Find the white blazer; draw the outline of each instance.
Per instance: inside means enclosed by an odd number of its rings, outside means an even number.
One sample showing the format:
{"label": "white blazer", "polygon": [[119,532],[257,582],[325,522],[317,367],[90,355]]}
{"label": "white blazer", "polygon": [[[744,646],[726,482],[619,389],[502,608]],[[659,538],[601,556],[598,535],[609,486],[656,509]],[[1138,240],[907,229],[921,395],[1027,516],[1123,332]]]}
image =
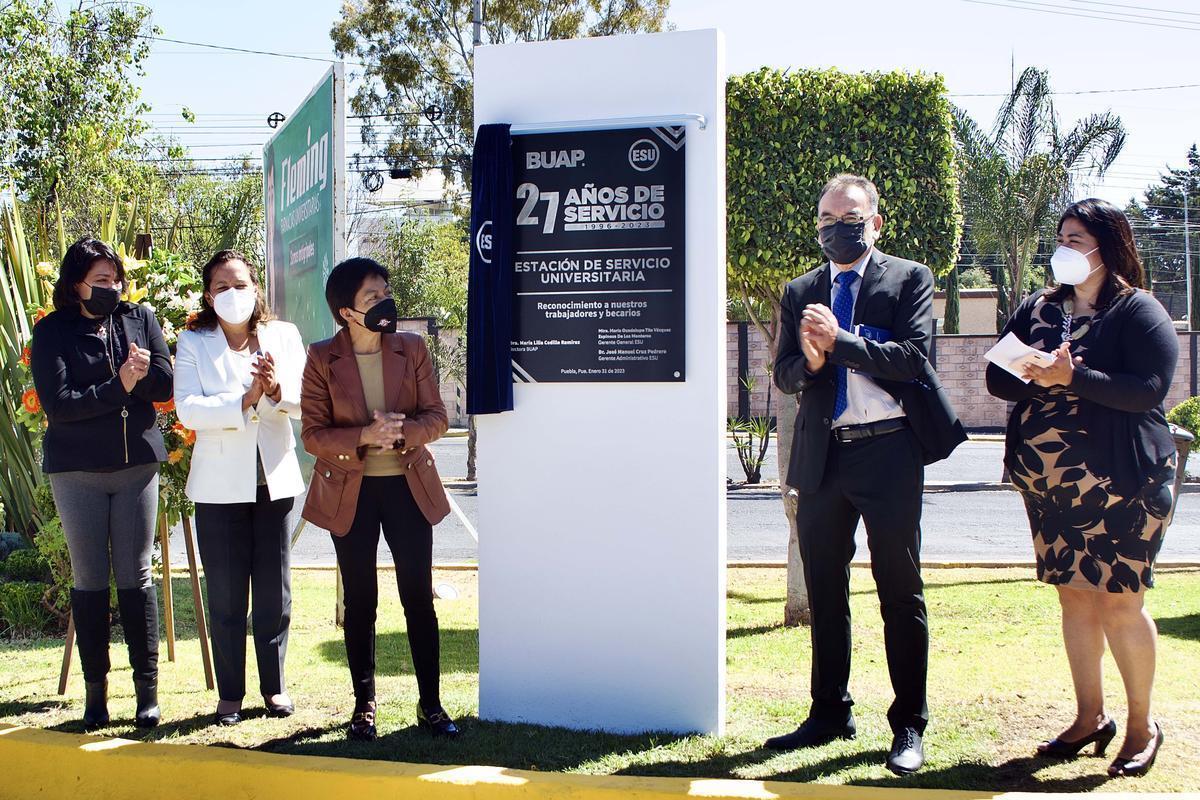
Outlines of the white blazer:
{"label": "white blazer", "polygon": [[256,452],[260,454],[271,500],[300,495],[305,487],[295,450],[295,440],[290,419],[300,419],[300,388],[306,353],[297,328],[291,323],[275,320],[257,325],[259,349],[274,356],[281,391],[279,404],[264,395],[256,405],[242,411],[243,388],[234,359],[242,358],[231,351],[219,325],[210,330],[180,332],[174,366],[174,396],[177,415],[184,426],[197,432],[185,495],[195,503],[254,503],[257,492]]}

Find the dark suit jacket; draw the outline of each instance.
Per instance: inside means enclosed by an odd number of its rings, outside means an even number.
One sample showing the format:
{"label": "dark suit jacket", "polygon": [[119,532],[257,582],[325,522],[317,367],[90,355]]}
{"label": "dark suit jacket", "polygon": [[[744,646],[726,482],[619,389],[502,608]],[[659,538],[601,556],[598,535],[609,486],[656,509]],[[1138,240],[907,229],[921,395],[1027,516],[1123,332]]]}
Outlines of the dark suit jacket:
{"label": "dark suit jacket", "polygon": [[805,307],[816,302],[829,306],[831,285],[827,263],[789,282],[782,298],[781,322],[773,378],[780,391],[799,394],[799,408],[786,483],[804,493],[815,492],[822,481],[831,434],[836,389],[834,364],[866,374],[901,404],[922,450],[923,461],[927,464],[945,458],[967,437],[928,359],[933,323],[933,277],[927,266],[873,251],[865,271],[854,309],[853,323],[889,330],[891,339],[881,344],[841,330],[821,372],[809,375],[799,341],[799,324]]}
{"label": "dark suit jacket", "polygon": [[[366,448],[358,445],[361,429],[372,422],[348,331],[343,328],[333,338],[310,345],[301,388],[302,440],[306,450],[317,458],[302,517],[338,535],[346,535],[354,521],[365,464]],[[437,524],[451,511],[433,457],[425,446],[445,433],[449,424],[424,338],[414,333],[402,332],[382,336],[383,379],[388,411],[404,413],[404,448],[399,455],[414,500],[429,524]]]}
{"label": "dark suit jacket", "polygon": [[[47,473],[86,470],[105,470],[165,461],[167,457],[153,404],[171,399],[173,376],[171,358],[159,324],[151,308],[122,301],[111,317],[121,327],[113,332],[114,365],[110,363],[105,343],[95,332],[96,322],[82,315],[77,306],[55,311],[33,326],[31,364],[35,388],[49,422],[43,443],[43,470]],[[128,355],[131,342],[150,352],[150,367],[146,376],[136,383],[131,392],[126,392],[117,372]]]}

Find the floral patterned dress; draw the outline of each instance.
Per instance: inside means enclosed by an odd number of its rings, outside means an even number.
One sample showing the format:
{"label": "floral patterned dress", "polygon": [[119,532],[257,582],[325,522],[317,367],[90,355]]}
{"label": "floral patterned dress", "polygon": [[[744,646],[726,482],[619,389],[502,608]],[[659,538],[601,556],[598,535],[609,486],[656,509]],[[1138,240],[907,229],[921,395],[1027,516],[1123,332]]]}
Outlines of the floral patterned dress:
{"label": "floral patterned dress", "polygon": [[[1086,432],[1080,423],[1080,397],[1058,385],[1030,399],[1019,418],[1020,443],[1011,472],[1012,481],[1023,497],[1033,535],[1038,579],[1046,583],[1096,591],[1137,592],[1153,586],[1153,564],[1163,542],[1166,521],[1148,515],[1139,498],[1117,495],[1108,478],[1095,475],[1084,460]],[[1047,352],[1059,347],[1069,327],[1072,355],[1086,357],[1092,318],[1070,316],[1071,307],[1043,300],[1032,311],[1029,344]]]}

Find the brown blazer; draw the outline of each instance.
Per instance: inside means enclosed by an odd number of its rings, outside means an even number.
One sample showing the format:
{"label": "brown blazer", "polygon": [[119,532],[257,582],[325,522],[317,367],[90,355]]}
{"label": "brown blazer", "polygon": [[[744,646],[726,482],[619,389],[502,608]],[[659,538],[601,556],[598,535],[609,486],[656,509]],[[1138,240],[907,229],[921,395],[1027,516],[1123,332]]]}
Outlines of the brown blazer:
{"label": "brown blazer", "polygon": [[[343,328],[333,338],[310,345],[301,387],[302,441],[306,451],[317,458],[302,514],[303,518],[340,536],[348,533],[354,519],[363,475],[365,448],[358,445],[361,429],[371,422],[348,330]],[[405,446],[400,456],[414,501],[430,524],[437,524],[450,512],[449,504],[432,456],[425,445],[439,438],[449,426],[426,344],[419,334],[403,332],[382,335],[383,380],[388,411],[404,413]]]}

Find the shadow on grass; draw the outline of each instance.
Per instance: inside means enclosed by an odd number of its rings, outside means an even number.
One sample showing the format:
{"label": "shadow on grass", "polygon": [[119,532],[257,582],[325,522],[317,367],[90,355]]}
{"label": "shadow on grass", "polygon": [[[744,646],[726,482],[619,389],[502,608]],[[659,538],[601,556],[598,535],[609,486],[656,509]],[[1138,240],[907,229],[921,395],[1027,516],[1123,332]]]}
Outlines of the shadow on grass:
{"label": "shadow on grass", "polygon": [[[461,674],[477,674],[479,666],[478,629],[444,628],[440,629],[440,659],[442,675]],[[376,635],[376,674],[386,676],[413,675],[413,665],[407,632],[389,631]],[[346,653],[343,639],[339,637],[322,640],[317,649],[319,655],[329,662],[346,664]]]}
{"label": "shadow on grass", "polygon": [[0,718],[5,719],[30,713],[35,714],[46,713],[55,710],[63,710],[69,705],[65,699],[45,699],[35,701],[19,700],[0,702]]}
{"label": "shadow on grass", "polygon": [[927,769],[907,777],[892,776],[851,781],[856,785],[890,788],[949,788],[981,791],[991,793],[999,791],[1084,792],[1095,790],[1110,780],[1104,772],[1108,761],[1097,759],[1096,773],[1064,778],[1039,778],[1036,773],[1041,769],[1060,763],[1042,758],[1032,757],[1019,757],[997,765],[978,763],[962,763],[939,769]]}
{"label": "shadow on grass", "polygon": [[[780,752],[757,748],[746,752],[723,754],[695,761],[667,761],[650,764],[634,765],[620,770],[615,774],[646,777],[695,777],[740,779],[740,770],[763,763],[779,756]],[[772,774],[762,775],[761,779],[800,782],[811,782],[839,771],[870,764],[883,764],[888,752],[878,749],[839,754],[819,761]]]}
{"label": "shadow on grass", "polygon": [[781,604],[785,602],[785,598],[783,595],[759,596],[733,590],[729,590],[726,594],[727,599],[741,603],[750,604]]}
{"label": "shadow on grass", "polygon": [[1164,618],[1155,620],[1160,634],[1179,639],[1196,641],[1200,640],[1200,612],[1176,617]]}
{"label": "shadow on grass", "polygon": [[257,745],[254,749],[281,754],[344,757],[442,765],[483,764],[508,768],[547,771],[570,771],[584,764],[616,754],[649,750],[675,742],[686,737],[668,733],[624,735],[532,725],[482,721],[472,714],[455,719],[463,734],[457,739],[434,738],[413,724],[389,731],[388,720],[390,713],[401,713],[410,721],[413,715],[406,710],[391,710],[385,705],[380,708],[379,724],[383,734],[374,742],[350,741],[344,734],[346,722],[304,729]]}

